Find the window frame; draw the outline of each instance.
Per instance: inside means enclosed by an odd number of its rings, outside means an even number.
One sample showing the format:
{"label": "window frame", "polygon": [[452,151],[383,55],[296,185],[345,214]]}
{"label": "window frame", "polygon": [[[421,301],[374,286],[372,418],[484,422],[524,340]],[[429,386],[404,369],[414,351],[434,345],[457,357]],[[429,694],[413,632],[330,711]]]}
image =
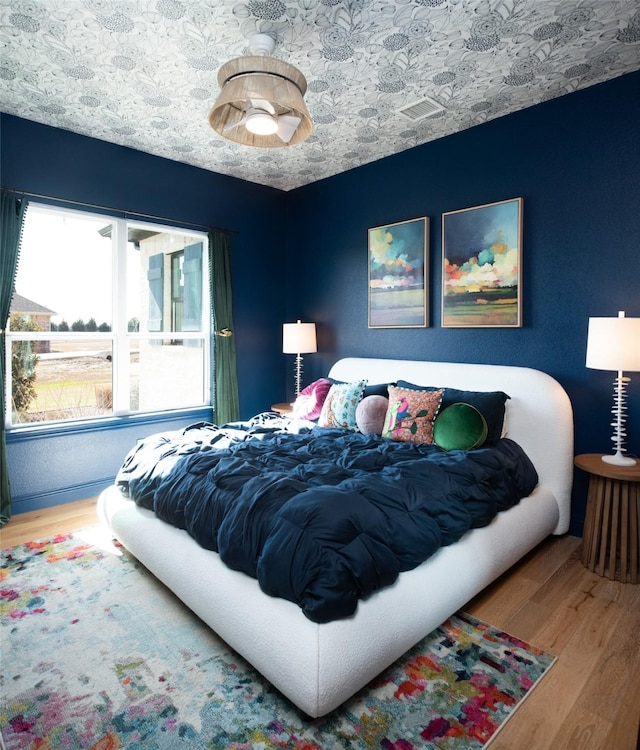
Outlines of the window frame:
{"label": "window frame", "polygon": [[[9,318],[5,335],[5,398],[5,428],[8,433],[48,434],[89,429],[106,429],[128,424],[161,421],[169,415],[196,414],[212,409],[213,389],[211,380],[212,370],[212,346],[213,324],[210,300],[208,234],[203,231],[161,222],[156,220],[134,219],[119,215],[31,201],[25,216],[25,223],[31,210],[62,215],[75,215],[80,218],[97,220],[111,225],[112,259],[111,282],[112,314],[111,331],[11,331]],[[49,341],[70,339],[90,341],[94,343],[104,341],[106,349],[110,344],[112,353],[112,391],[113,407],[111,414],[37,422],[12,424],[12,385],[11,358],[14,341]],[[188,235],[189,242],[184,244],[201,243],[201,331],[172,331],[128,331],[126,254],[129,234],[131,228],[158,232],[162,234]],[[129,368],[131,341],[159,340],[171,344],[178,340],[202,343],[203,402],[174,408],[132,410],[129,404]],[[171,258],[172,252],[167,252],[166,257]]]}

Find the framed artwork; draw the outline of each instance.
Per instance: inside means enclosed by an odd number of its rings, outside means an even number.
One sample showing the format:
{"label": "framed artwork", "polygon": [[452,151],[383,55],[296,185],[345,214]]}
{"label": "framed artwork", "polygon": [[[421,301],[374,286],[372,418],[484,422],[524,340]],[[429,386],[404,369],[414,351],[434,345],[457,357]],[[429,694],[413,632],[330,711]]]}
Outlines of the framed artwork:
{"label": "framed artwork", "polygon": [[442,214],[442,246],[443,250],[442,275],[442,327],[520,327],[522,305],[521,274],[522,226],[523,198],[502,201]]}
{"label": "framed artwork", "polygon": [[368,229],[368,286],[369,328],[428,327],[428,218],[424,217]]}

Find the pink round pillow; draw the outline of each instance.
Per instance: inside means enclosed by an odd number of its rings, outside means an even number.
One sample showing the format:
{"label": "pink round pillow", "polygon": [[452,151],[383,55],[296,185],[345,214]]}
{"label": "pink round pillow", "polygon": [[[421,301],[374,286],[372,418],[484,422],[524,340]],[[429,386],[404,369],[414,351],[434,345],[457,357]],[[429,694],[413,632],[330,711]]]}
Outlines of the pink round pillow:
{"label": "pink round pillow", "polygon": [[379,395],[373,395],[365,397],[361,400],[356,409],[355,417],[357,426],[360,432],[367,435],[372,434],[381,434],[383,429],[385,418],[389,403],[386,397]]}

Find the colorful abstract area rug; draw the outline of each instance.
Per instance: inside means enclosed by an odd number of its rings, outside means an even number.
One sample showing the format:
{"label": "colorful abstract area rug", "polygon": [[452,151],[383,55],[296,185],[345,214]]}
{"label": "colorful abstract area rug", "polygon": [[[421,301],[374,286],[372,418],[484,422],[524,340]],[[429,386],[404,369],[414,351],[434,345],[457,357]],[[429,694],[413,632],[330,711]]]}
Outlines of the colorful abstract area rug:
{"label": "colorful abstract area rug", "polygon": [[320,719],[309,720],[206,627],[160,583],[100,529],[90,529],[4,550],[0,593],[2,650],[0,728],[6,750],[134,750],[281,750],[353,750],[357,749],[414,750],[421,748],[465,750],[484,747],[554,661],[551,656],[461,612],[450,619],[339,709]]}

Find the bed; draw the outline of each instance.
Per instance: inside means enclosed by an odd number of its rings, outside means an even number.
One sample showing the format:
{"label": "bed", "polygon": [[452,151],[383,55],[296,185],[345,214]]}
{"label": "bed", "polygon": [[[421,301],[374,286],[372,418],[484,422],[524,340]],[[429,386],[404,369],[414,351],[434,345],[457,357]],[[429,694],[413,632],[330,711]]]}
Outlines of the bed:
{"label": "bed", "polygon": [[518,367],[367,358],[344,358],[335,363],[328,376],[335,381],[350,383],[363,379],[371,383],[409,382],[417,387],[443,387],[478,392],[502,391],[508,394],[502,443],[520,445],[538,474],[535,488],[511,507],[498,513],[487,525],[467,530],[458,541],[441,547],[416,567],[400,572],[395,581],[359,599],[353,613],[323,622],[313,621],[297,602],[264,593],[258,580],[223,563],[218,552],[200,546],[185,530],[168,524],[149,509],[134,503],[115,484],[100,495],[98,507],[101,519],[124,546],[223,639],[256,668],[265,678],[309,717],[318,717],[332,711],[547,537],[566,533],[569,527],[573,448],[573,422],[570,401],[559,383],[541,371]]}

